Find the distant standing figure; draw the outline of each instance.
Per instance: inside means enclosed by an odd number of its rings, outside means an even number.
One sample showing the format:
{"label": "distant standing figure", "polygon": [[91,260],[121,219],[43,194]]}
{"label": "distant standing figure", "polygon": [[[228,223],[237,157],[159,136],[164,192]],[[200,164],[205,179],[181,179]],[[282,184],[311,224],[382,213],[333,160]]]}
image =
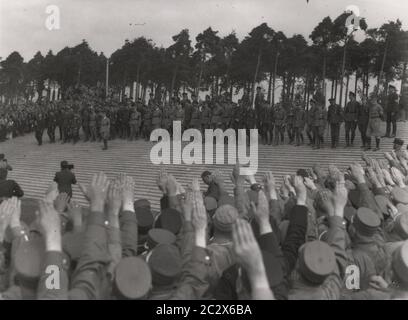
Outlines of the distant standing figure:
{"label": "distant standing figure", "polygon": [[71,170],[75,167],[71,164],[67,164],[69,163],[65,160],[60,163],[61,171],[57,172],[54,178],[54,180],[58,185],[58,190],[61,194],[63,192],[67,193],[70,198],[72,198],[72,184],[76,184],[77,182],[75,175]]}
{"label": "distant standing figure", "polygon": [[107,117],[105,112],[101,112],[102,117],[101,124],[100,133],[103,140],[104,145],[103,150],[107,150],[108,148],[107,142],[109,138],[110,130],[110,119]]}

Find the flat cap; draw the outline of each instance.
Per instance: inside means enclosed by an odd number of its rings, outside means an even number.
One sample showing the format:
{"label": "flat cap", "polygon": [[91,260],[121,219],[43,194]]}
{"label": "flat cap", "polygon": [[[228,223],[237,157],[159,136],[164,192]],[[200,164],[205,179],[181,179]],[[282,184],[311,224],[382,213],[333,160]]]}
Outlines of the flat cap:
{"label": "flat cap", "polygon": [[238,212],[236,208],[228,204],[219,207],[216,211],[213,217],[213,222],[214,228],[220,231],[225,232],[229,232],[232,230],[232,226],[234,225],[237,220],[239,216]]}
{"label": "flat cap", "polygon": [[179,249],[175,245],[167,244],[160,244],[155,247],[152,251],[150,256],[148,259],[148,264],[150,267],[152,274],[152,281],[154,285],[160,285],[162,286],[171,284],[180,276],[182,269],[182,260],[181,255]]}
{"label": "flat cap", "polygon": [[151,206],[150,201],[146,199],[139,199],[134,202],[134,209],[136,210],[138,208],[149,208],[150,210]]}
{"label": "flat cap", "polygon": [[314,284],[321,284],[325,279],[329,275],[335,270],[336,260],[334,252],[332,248],[326,243],[322,241],[316,240],[314,241],[308,242],[300,249],[299,262],[299,270],[301,274],[305,279]]}
{"label": "flat cap", "polygon": [[360,207],[357,211],[357,212],[353,219],[353,225],[358,233],[364,236],[373,236],[380,226],[381,222],[380,219],[376,213],[372,210],[368,208],[362,207]]}
{"label": "flat cap", "polygon": [[408,285],[408,241],[405,241],[399,248],[395,250],[393,255],[392,264],[393,270],[397,278],[400,282],[406,286]]}
{"label": "flat cap", "polygon": [[176,242],[176,236],[168,230],[156,228],[152,229],[148,231],[147,241],[147,245],[149,249],[153,249],[156,245],[161,244],[172,244]]}
{"label": "flat cap", "polygon": [[152,277],[150,269],[147,263],[141,258],[132,256],[121,259],[115,269],[114,284],[114,293],[118,298],[127,299],[143,299],[148,293],[152,285]]}
{"label": "flat cap", "polygon": [[402,240],[408,240],[408,212],[404,213],[402,213],[397,216],[394,222],[394,229],[393,229],[396,234],[401,237]]}
{"label": "flat cap", "polygon": [[408,191],[399,187],[394,187],[391,192],[392,197],[396,203],[408,204]]}

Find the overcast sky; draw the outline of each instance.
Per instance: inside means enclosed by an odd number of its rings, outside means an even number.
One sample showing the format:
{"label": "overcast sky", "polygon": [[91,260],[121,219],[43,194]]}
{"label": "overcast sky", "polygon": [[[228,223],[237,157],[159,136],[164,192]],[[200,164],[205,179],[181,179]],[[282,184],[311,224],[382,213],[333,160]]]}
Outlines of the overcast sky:
{"label": "overcast sky", "polygon": [[[18,51],[27,62],[39,49],[44,55],[51,48],[55,54],[66,45],[73,46],[86,39],[94,50],[110,55],[115,50],[123,45],[125,39],[131,40],[142,35],[153,40],[158,45],[167,46],[172,43],[171,36],[176,34],[183,28],[189,28],[191,39],[209,26],[218,31],[221,37],[234,30],[241,40],[254,27],[266,21],[274,30],[282,30],[288,37],[298,32],[307,38],[313,29],[325,16],[336,17],[349,5],[356,5],[360,10],[360,15],[366,18],[369,27],[377,27],[387,21],[399,18],[403,23],[403,28],[408,31],[408,0],[309,0],[309,4],[304,0],[129,0],[0,0],[0,56],[4,59],[13,51]],[[60,9],[60,30],[48,31],[44,23],[47,17],[45,10],[48,5],[57,5]]]}

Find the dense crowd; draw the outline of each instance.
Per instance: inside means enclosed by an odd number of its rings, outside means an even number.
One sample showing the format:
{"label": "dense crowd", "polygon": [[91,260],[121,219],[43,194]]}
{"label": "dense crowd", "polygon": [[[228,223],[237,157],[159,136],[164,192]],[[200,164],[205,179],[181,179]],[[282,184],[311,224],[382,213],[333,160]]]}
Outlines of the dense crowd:
{"label": "dense crowd", "polygon": [[363,153],[363,165],[355,162],[343,171],[331,164],[327,170],[318,165],[311,168],[301,168],[291,176],[285,176],[282,185],[278,186],[272,173],[267,171],[262,181],[256,181],[255,176],[241,176],[239,163],[231,170],[230,178],[234,187],[232,195],[227,191],[225,177],[221,172],[203,172],[201,178],[208,190],[200,190],[199,176],[188,186],[182,186],[173,175],[160,170],[156,183],[162,194],[159,213],[152,210],[149,199],[135,199],[134,185],[140,182],[125,174],[110,178],[104,173],[95,174],[87,186],[79,185],[90,206],[82,207],[70,200],[72,193],[71,186],[77,182],[71,165],[64,161],[44,197],[38,203],[38,211],[30,224],[22,207],[22,191],[13,180],[6,179],[11,166],[2,158],[0,172],[0,222],[2,299],[309,299],[408,299],[408,152],[399,139],[391,152],[385,153],[383,158],[371,158]]}
{"label": "dense crowd", "polygon": [[[298,95],[293,102],[282,101],[271,107],[270,102],[265,99],[261,87],[257,88],[253,109],[249,93],[245,95],[235,104],[228,94],[211,98],[208,94],[203,102],[192,92],[190,101],[187,93],[183,93],[181,98],[176,94],[167,102],[151,93],[147,105],[140,98],[135,102],[125,97],[120,103],[117,99],[107,99],[87,89],[68,96],[65,100],[32,102],[16,105],[0,107],[0,141],[5,140],[7,136],[15,136],[34,131],[38,144],[42,145],[45,131],[51,144],[56,142],[56,130],[59,134],[59,141],[77,143],[82,135],[84,141],[103,141],[106,150],[108,140],[119,138],[131,141],[139,139],[149,140],[150,134],[154,129],[163,128],[172,133],[173,121],[180,121],[183,129],[194,128],[203,131],[208,128],[215,129],[258,129],[262,144],[275,145],[284,144],[287,134],[287,143],[299,146],[305,143],[304,132],[308,138],[309,145],[316,149],[323,148],[325,131],[330,129],[331,147],[336,149],[339,145],[340,127],[344,122],[346,147],[353,147],[357,129],[361,133],[362,148],[369,150],[379,150],[381,137],[395,137],[397,132],[397,119],[406,120],[408,113],[402,112],[407,108],[399,98],[394,86],[390,86],[386,98],[379,102],[377,97],[373,93],[370,97],[362,96],[360,102],[356,100],[356,94],[349,91],[349,100],[344,108],[335,103],[335,99],[331,98],[327,107],[321,98],[311,98],[309,108]],[[387,122],[385,136],[381,129],[382,120]]]}

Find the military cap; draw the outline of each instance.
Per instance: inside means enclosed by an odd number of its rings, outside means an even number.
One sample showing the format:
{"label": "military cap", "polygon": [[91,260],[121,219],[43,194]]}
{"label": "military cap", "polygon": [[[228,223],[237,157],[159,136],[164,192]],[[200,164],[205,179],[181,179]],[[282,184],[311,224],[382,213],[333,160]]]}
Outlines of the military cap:
{"label": "military cap", "polygon": [[327,100],[330,101],[328,102],[335,101],[335,99],[333,98],[331,98]]}
{"label": "military cap", "polygon": [[132,256],[121,259],[117,265],[115,270],[114,281],[114,293],[117,298],[128,299],[143,299],[148,293],[152,285],[152,277],[150,269],[146,262],[142,258]]}
{"label": "military cap", "polygon": [[408,238],[408,213],[406,212],[407,213],[402,213],[397,216],[394,222],[394,229],[393,229],[396,234],[400,236],[403,240],[407,240]]}
{"label": "military cap", "polygon": [[370,209],[364,207],[360,207],[357,211],[357,212],[353,219],[353,225],[358,233],[364,236],[373,236],[378,229],[381,223],[380,219],[376,213]]}
{"label": "military cap", "polygon": [[163,286],[172,284],[179,276],[181,274],[182,266],[182,260],[181,255],[179,249],[175,245],[169,244],[160,244],[155,247],[148,258],[148,263],[151,269],[152,275],[152,281],[154,285],[159,285]]}
{"label": "military cap", "polygon": [[41,236],[31,238],[27,241],[22,241],[19,245],[15,253],[15,268],[18,276],[21,281],[26,285],[32,285],[36,283],[39,279],[41,275],[43,262],[45,255],[45,245],[44,240]]}
{"label": "military cap", "polygon": [[176,237],[174,234],[167,230],[158,228],[154,228],[148,231],[147,241],[147,245],[149,249],[153,249],[156,245],[161,244],[172,244],[176,242]]}
{"label": "military cap", "polygon": [[407,205],[400,203],[396,205],[396,207],[399,213],[405,213],[407,212],[408,214],[408,205]]}
{"label": "military cap", "polygon": [[213,219],[213,224],[215,229],[224,232],[229,232],[232,230],[232,226],[234,225],[237,220],[239,216],[238,212],[236,208],[230,205],[226,204],[219,207],[217,209],[212,219]]}
{"label": "military cap", "polygon": [[76,233],[78,232],[68,232],[63,235],[62,240],[62,246],[64,251],[69,257],[71,261],[78,261],[81,256],[83,248],[85,234],[82,232]]}
{"label": "military cap", "polygon": [[223,195],[219,198],[218,203],[218,205],[219,207],[224,205],[228,205],[235,206],[235,202],[234,198],[228,195]]}
{"label": "military cap", "polygon": [[348,197],[352,205],[357,209],[359,207],[360,195],[360,191],[357,189],[353,189],[355,190],[350,190]]}
{"label": "military cap", "polygon": [[397,279],[404,285],[407,286],[408,284],[408,241],[405,241],[399,248],[394,251],[392,262],[392,267]]}
{"label": "military cap", "polygon": [[408,204],[408,191],[399,187],[394,187],[391,192],[392,197],[396,203]]}
{"label": "military cap", "polygon": [[399,138],[395,138],[393,142],[393,144],[400,145],[401,147],[404,143],[404,141],[403,140]]}
{"label": "military cap", "polygon": [[171,232],[176,235],[178,234],[181,228],[182,224],[182,220],[181,213],[177,210],[172,208],[168,208],[163,210],[162,210],[160,214],[158,216],[155,225],[156,228],[160,228],[165,229]]}
{"label": "military cap", "polygon": [[136,219],[137,217],[138,229],[139,233],[143,234],[147,234],[148,231],[153,227],[154,219],[151,210],[146,207],[139,207],[135,209]]}
{"label": "military cap", "polygon": [[299,257],[299,272],[305,279],[314,284],[321,284],[325,279],[329,275],[335,270],[336,260],[334,252],[332,248],[326,243],[322,241],[316,240],[307,243],[301,247]]}
{"label": "military cap", "polygon": [[134,209],[136,210],[138,208],[149,208],[149,209],[151,208],[151,204],[150,204],[149,200],[145,199],[139,199],[134,202]]}
{"label": "military cap", "polygon": [[388,198],[383,195],[377,195],[375,196],[375,200],[376,202],[378,207],[380,208],[382,213],[384,214],[388,214],[388,205],[389,201]]}

